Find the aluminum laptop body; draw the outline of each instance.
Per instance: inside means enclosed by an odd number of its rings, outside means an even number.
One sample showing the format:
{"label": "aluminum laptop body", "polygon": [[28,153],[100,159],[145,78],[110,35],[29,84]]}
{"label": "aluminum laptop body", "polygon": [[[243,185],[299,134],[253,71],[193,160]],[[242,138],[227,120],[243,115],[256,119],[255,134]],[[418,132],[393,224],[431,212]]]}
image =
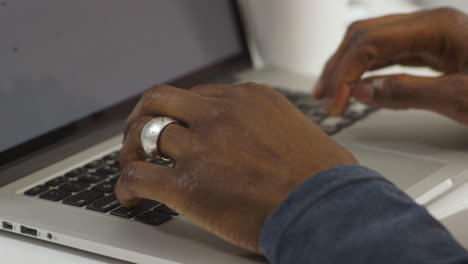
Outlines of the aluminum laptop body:
{"label": "aluminum laptop body", "polygon": [[[126,117],[145,86],[115,103],[56,127],[51,125],[41,136],[23,141],[2,151],[2,166],[0,172],[0,221],[2,230],[135,263],[264,263],[265,259],[232,246],[196,226],[179,215],[158,226],[147,225],[140,222],[65,204],[26,195],[26,191],[117,151],[121,145],[121,131]],[[2,62],[0,66],[11,74],[3,81],[7,88],[10,81],[16,89],[35,87],[43,89],[52,95],[67,89],[70,80],[81,85],[94,85],[103,77],[116,79],[115,86],[131,88],[146,85],[139,80],[165,82],[182,87],[188,87],[201,83],[256,81],[292,91],[304,91],[313,85],[315,76],[301,76],[276,69],[252,70],[245,47],[225,53],[182,70],[180,65],[148,70],[156,58],[150,56],[161,43],[149,33],[136,34],[134,28],[126,28],[128,23],[137,21],[142,27],[152,21],[150,9],[156,10],[158,6],[148,1],[143,1],[137,5],[123,1],[113,1],[111,7],[88,1],[57,1],[49,0],[28,9],[25,1],[18,1],[9,7],[15,15],[30,13],[47,17],[22,26],[34,30],[23,36],[10,35],[18,38],[31,37],[29,42],[12,42],[8,54],[12,69]],[[468,157],[464,150],[468,147],[467,128],[434,114],[416,111],[404,113],[382,110],[378,110],[332,136],[351,150],[362,163],[382,173],[422,204],[427,204],[465,180],[468,175],[463,161]],[[191,23],[203,20],[199,4],[207,10],[214,6],[226,12],[232,8],[228,1],[210,0],[193,1],[159,1]],[[70,51],[60,49],[73,44],[76,49],[84,48],[88,53],[74,55],[75,63],[81,63],[81,69],[97,72],[80,79],[80,72],[61,70],[68,67],[67,60],[60,60]],[[83,37],[78,34],[94,26],[101,30],[92,31],[102,34],[101,43],[85,42],[75,46],[76,41]],[[66,20],[63,24],[54,23],[54,30],[44,30],[48,34],[43,42],[35,32],[44,28],[33,28],[51,18]],[[216,48],[200,41],[196,46],[200,55],[209,54]],[[146,78],[171,67],[172,77]],[[48,67],[48,62],[54,65],[39,78],[29,71]],[[211,35],[203,30],[199,32],[177,32],[173,34],[194,34],[208,39]],[[121,45],[104,40],[127,34],[132,35],[121,39]],[[60,27],[79,17],[82,22],[73,24],[73,30]],[[17,63],[21,58],[30,63],[42,62],[46,66]],[[89,95],[75,100],[97,100],[95,96]],[[52,40],[58,47],[47,49]],[[117,12],[117,19],[105,14]],[[224,23],[239,23],[233,15],[232,20]],[[59,77],[45,73],[62,72]],[[4,23],[0,23],[0,30],[7,31]],[[57,9],[66,15],[57,16]],[[34,119],[34,111],[27,115]],[[171,17],[164,17],[164,21],[170,21]],[[89,14],[85,20],[81,14]],[[10,95],[8,89],[2,95]],[[173,21],[175,28],[179,22]],[[110,85],[102,80],[102,85]],[[142,69],[133,70],[140,65]],[[131,67],[125,68],[132,61]]]}

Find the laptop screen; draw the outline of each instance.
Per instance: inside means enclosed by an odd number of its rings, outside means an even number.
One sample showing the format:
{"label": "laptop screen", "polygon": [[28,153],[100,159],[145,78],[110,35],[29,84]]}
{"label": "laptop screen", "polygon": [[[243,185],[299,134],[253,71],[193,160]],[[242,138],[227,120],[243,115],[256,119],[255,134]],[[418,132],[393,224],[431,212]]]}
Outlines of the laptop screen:
{"label": "laptop screen", "polygon": [[136,95],[153,84],[163,83],[240,52],[242,45],[238,35],[230,0],[149,0],[135,1],[113,0],[100,1],[84,0],[48,0],[38,1],[16,0],[7,2],[0,9],[0,30],[2,38],[0,45],[0,116],[1,124],[0,151],[3,151]]}

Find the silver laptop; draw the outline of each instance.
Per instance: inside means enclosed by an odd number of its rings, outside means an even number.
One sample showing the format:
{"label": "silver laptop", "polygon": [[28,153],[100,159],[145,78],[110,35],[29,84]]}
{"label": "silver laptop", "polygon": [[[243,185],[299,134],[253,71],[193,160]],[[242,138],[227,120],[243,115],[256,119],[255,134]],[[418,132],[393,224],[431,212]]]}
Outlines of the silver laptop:
{"label": "silver laptop", "polygon": [[354,102],[343,118],[330,118],[320,103],[304,92],[304,87],[313,87],[314,76],[301,76],[276,69],[252,70],[235,6],[228,0],[203,0],[120,1],[92,1],[52,0],[36,1],[16,0],[3,7],[0,28],[4,40],[0,44],[0,119],[2,123],[0,142],[0,230],[35,238],[135,263],[264,263],[264,259],[230,245],[194,225],[163,204],[155,201],[147,201],[132,209],[123,209],[115,199],[113,186],[118,178],[118,152],[121,146],[121,131],[127,116],[145,88],[155,83],[169,83],[183,88],[203,83],[258,81],[275,87],[329,134],[352,151],[363,164],[380,172],[422,204],[428,204],[468,179],[465,166],[468,128],[433,114],[416,111],[402,113],[373,109]]}

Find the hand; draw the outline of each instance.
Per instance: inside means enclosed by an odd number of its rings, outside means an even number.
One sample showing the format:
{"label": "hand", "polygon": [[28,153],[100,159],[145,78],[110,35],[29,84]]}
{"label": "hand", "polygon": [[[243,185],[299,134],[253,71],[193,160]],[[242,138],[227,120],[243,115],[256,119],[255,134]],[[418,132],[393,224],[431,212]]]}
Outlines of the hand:
{"label": "hand", "polygon": [[[352,95],[358,100],[374,106],[385,107],[397,109],[414,108],[431,110],[445,115],[460,122],[468,124],[468,18],[464,13],[448,8],[443,8],[407,14],[393,15],[355,22],[350,27],[340,47],[328,62],[316,87],[315,96],[328,101],[330,114],[339,115],[346,110],[349,99]],[[427,66],[446,74],[436,78],[426,78],[404,75],[382,76],[361,80],[362,75],[367,71],[378,69],[395,64],[410,66]]]}
{"label": "hand", "polygon": [[[300,112],[283,97],[271,88],[253,83],[236,85],[199,86],[189,90],[185,90],[163,85],[153,87],[146,92],[129,117],[123,147],[120,155],[122,174],[116,186],[117,197],[124,206],[133,206],[141,197],[163,202],[197,224],[233,244],[248,250],[259,253],[259,234],[266,219],[288,194],[307,179],[321,171],[342,164],[356,164],[356,160],[351,154],[328,137],[319,127]],[[141,131],[146,122],[156,116],[168,116],[183,122],[185,126],[170,124],[160,136],[159,146],[163,155],[176,161],[175,169],[144,162],[145,156],[140,144]]]}

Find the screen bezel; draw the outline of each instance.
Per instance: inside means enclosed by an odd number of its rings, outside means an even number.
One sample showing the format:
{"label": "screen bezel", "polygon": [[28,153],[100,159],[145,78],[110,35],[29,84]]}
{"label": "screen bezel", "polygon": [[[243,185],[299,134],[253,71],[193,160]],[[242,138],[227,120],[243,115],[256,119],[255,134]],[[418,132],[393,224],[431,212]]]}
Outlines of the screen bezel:
{"label": "screen bezel", "polygon": [[[72,122],[34,138],[14,146],[0,153],[0,171],[13,165],[20,160],[37,152],[55,143],[74,137],[77,133],[94,130],[104,123],[115,121],[117,113],[129,113],[139,99],[141,94],[132,97],[99,111],[98,111],[78,120]],[[228,68],[235,63],[243,63],[247,62],[251,64],[249,56],[242,22],[238,7],[235,0],[231,0],[230,3],[234,16],[238,37],[242,44],[242,47],[239,53],[216,62],[194,72],[187,74],[167,83],[182,88],[187,88],[213,76]]]}

